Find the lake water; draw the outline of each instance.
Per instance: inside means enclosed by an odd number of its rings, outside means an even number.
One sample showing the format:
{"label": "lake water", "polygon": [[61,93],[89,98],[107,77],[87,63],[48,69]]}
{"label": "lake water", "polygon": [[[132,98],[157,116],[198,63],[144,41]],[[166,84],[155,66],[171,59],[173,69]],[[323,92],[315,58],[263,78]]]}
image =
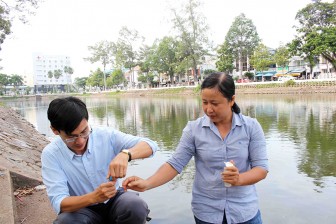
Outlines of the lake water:
{"label": "lake water", "polygon": [[[297,224],[316,223],[327,224],[336,223],[336,103],[336,95],[303,95],[290,96],[280,95],[264,96],[254,95],[246,96],[238,95],[236,100],[244,114],[257,118],[264,130],[267,143],[270,171],[266,179],[257,184],[261,210],[264,223],[269,224]],[[169,158],[177,145],[183,129],[188,120],[193,120],[202,115],[201,102],[198,97],[172,97],[98,98],[81,98],[86,102],[89,112],[89,122],[94,126],[110,126],[125,132],[150,138],[158,142],[161,149],[153,158],[132,162],[127,175],[138,175],[145,178],[151,175],[157,168]],[[140,194],[147,202],[151,210],[152,224],[183,224],[194,223],[190,206],[194,167],[192,160],[184,171],[168,184]],[[49,137],[53,137],[46,115],[47,108],[51,99],[45,99],[39,100],[26,100],[4,101],[6,105],[13,107],[23,116],[35,126],[38,131]]]}

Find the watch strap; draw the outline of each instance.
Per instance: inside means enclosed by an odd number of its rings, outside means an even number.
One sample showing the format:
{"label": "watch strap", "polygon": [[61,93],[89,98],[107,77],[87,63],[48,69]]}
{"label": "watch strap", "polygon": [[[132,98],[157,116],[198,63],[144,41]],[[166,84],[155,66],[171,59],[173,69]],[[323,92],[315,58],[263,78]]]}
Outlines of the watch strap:
{"label": "watch strap", "polygon": [[132,156],[129,150],[125,149],[121,151],[124,152],[122,153],[128,154],[129,158],[128,161],[129,163],[132,159]]}

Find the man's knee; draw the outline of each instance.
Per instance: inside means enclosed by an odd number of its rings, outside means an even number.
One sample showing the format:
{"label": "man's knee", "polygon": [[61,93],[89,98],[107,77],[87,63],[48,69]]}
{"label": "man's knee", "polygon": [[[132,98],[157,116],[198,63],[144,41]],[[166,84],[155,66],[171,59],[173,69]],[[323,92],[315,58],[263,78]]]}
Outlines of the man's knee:
{"label": "man's knee", "polygon": [[135,197],[133,203],[127,206],[126,210],[128,210],[133,213],[134,217],[143,218],[141,219],[145,220],[149,212],[148,206],[146,202],[140,198],[139,197]]}
{"label": "man's knee", "polygon": [[99,217],[89,210],[87,209],[81,209],[80,211],[74,212],[68,213],[70,212],[65,212],[58,215],[56,220],[52,223],[55,224],[75,224],[73,223],[86,224],[96,223],[100,221],[100,217]]}
{"label": "man's knee", "polygon": [[147,206],[146,202],[136,195],[122,195],[124,196],[118,204],[117,208],[118,212],[117,212],[119,215],[117,219],[122,223],[145,223],[147,217],[149,213],[148,204]]}

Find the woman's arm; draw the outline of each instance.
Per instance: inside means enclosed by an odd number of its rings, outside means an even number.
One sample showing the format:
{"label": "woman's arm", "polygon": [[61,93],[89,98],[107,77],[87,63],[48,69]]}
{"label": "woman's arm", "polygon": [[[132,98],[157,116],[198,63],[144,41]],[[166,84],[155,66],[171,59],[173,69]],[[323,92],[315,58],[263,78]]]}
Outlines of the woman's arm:
{"label": "woman's arm", "polygon": [[178,173],[169,163],[164,163],[152,176],[145,180],[140,178],[136,176],[133,176],[129,177],[123,181],[123,185],[122,183],[124,189],[131,189],[133,190],[142,192],[162,185],[168,182],[174,178]]}

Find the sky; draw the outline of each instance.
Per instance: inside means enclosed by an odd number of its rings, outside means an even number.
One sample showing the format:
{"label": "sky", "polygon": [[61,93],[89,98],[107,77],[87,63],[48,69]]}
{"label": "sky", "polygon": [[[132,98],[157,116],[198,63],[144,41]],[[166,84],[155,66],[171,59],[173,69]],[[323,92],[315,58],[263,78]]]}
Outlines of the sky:
{"label": "sky", "polygon": [[[33,53],[40,53],[48,55],[65,55],[71,58],[71,66],[74,70],[73,78],[78,77],[88,76],[99,67],[102,69],[102,65],[88,62],[82,59],[91,55],[87,48],[103,40],[116,41],[120,30],[122,26],[136,30],[144,37],[147,44],[151,45],[156,38],[161,38],[172,33],[171,13],[168,5],[179,6],[182,0],[49,0],[45,0],[37,10],[35,16],[30,17],[29,24],[23,24],[19,22],[14,22],[12,28],[12,34],[7,37],[0,52],[0,66],[4,68],[0,73],[24,75],[33,75]],[[261,39],[266,46],[273,48],[277,48],[281,42],[286,43],[292,40],[295,33],[294,27],[296,13],[313,1],[309,0],[236,0],[232,1],[222,0],[203,0],[201,8],[209,27],[209,35],[215,46],[223,43],[227,32],[235,18],[242,13],[253,22]]]}

